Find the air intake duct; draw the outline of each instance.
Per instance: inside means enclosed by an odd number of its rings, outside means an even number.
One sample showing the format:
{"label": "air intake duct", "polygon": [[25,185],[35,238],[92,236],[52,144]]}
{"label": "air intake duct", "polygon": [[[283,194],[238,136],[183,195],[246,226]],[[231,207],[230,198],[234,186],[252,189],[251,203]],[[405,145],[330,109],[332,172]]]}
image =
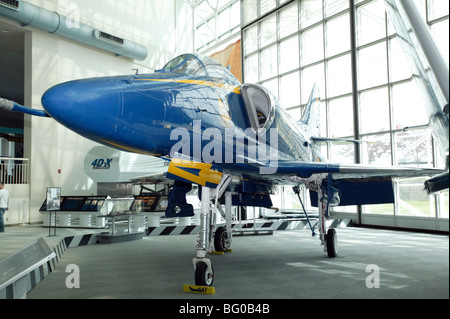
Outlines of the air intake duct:
{"label": "air intake duct", "polygon": [[0,0],[0,15],[14,20],[19,22],[24,26],[32,26],[48,32],[57,34],[66,38],[114,53],[118,56],[122,56],[137,60],[143,60],[148,56],[148,51],[146,47],[140,44],[130,41],[91,27],[82,23],[76,23],[72,20],[55,12],[49,11],[21,0]]}

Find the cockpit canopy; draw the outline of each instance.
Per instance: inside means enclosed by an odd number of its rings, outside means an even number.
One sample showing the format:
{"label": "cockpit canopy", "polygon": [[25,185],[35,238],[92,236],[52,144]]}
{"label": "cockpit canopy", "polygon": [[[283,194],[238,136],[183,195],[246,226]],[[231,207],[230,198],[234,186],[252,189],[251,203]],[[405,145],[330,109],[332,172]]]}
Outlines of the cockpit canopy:
{"label": "cockpit canopy", "polygon": [[226,82],[227,83],[238,86],[240,85],[239,81],[223,66],[212,58],[197,54],[183,54],[171,60],[160,70],[154,72],[165,72],[178,73],[196,77],[208,77],[212,78],[216,81]]}

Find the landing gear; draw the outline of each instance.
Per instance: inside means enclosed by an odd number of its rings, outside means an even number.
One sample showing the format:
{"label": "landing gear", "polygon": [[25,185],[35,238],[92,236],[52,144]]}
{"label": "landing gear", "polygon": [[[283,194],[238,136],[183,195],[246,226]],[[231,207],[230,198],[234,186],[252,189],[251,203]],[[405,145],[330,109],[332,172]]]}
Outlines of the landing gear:
{"label": "landing gear", "polygon": [[214,270],[211,263],[209,261],[209,265],[205,262],[201,261],[196,264],[195,273],[195,285],[200,286],[212,286],[214,279]]}
{"label": "landing gear", "polygon": [[326,248],[328,256],[328,257],[333,258],[337,256],[338,252],[337,237],[336,230],[334,229],[330,229],[327,231],[326,240]]}
{"label": "landing gear", "polygon": [[[196,248],[196,258],[192,259],[195,271],[195,284],[198,286],[211,286],[214,280],[214,270],[211,261],[207,256],[211,251],[211,246],[214,241],[215,250],[223,252],[230,248],[231,242],[231,193],[225,191],[232,177],[224,172],[220,183],[212,193],[209,187],[202,187],[200,223],[200,231],[197,237]],[[226,218],[226,227],[218,227],[213,238],[216,217],[215,216],[216,209],[223,213],[218,203],[220,198],[225,192],[225,211],[222,215]]]}
{"label": "landing gear", "polygon": [[226,252],[229,248],[231,244],[231,241],[229,240],[229,236],[225,228],[226,227],[218,227],[215,233],[214,240],[214,245],[215,251],[220,252]]}
{"label": "landing gear", "polygon": [[319,218],[319,228],[321,243],[324,247],[324,251],[326,251],[329,258],[333,258],[337,256],[337,237],[335,229],[329,229],[326,232],[326,227],[325,222],[329,219],[328,210],[328,206],[324,199],[325,198],[323,192],[321,185],[317,190],[318,196]]}
{"label": "landing gear", "polygon": [[[299,178],[293,177],[293,181],[304,184],[306,188],[312,191],[317,192],[319,213],[318,224],[319,236],[321,243],[324,247],[324,251],[327,252],[328,257],[332,258],[336,257],[338,253],[338,248],[336,230],[334,229],[330,229],[326,230],[326,222],[329,218],[329,210],[330,204],[335,205],[339,203],[339,199],[338,192],[334,193],[331,186],[331,176],[325,173],[326,174],[314,174],[308,178]],[[294,192],[296,192],[299,197],[300,203],[303,205],[297,188],[294,187]],[[328,179],[328,186],[327,188],[323,186],[323,181]],[[311,229],[313,236],[315,236],[314,227],[310,224]],[[306,217],[306,210],[304,210]]]}

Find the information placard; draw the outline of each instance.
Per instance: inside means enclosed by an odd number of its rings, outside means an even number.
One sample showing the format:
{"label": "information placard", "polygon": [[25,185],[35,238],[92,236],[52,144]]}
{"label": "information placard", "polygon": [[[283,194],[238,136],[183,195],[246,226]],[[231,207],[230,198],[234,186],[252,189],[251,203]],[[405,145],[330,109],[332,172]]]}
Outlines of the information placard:
{"label": "information placard", "polygon": [[49,211],[58,211],[60,210],[61,202],[61,187],[48,187],[47,189],[47,193],[46,197],[47,201],[46,210]]}

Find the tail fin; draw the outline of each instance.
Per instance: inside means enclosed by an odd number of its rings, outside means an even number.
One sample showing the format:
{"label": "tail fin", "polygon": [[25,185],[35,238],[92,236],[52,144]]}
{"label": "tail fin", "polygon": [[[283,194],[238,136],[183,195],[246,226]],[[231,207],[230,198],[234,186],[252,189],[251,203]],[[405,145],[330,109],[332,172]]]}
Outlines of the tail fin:
{"label": "tail fin", "polygon": [[306,128],[307,133],[311,136],[320,136],[320,91],[316,83],[315,83],[311,92],[308,102],[301,119],[298,123]]}

